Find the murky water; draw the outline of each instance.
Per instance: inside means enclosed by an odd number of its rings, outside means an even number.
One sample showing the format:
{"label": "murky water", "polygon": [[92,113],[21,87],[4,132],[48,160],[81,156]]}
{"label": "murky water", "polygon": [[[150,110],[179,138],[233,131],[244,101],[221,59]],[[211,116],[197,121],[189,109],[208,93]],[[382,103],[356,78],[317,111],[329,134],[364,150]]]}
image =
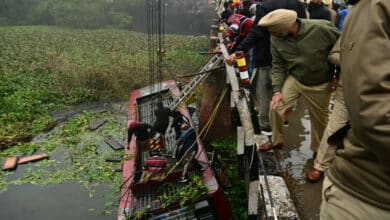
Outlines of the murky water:
{"label": "murky water", "polygon": [[[107,202],[118,203],[112,197],[112,190],[108,184],[99,183],[92,194],[84,188],[77,180],[72,181],[67,181],[61,184],[37,185],[30,184],[14,185],[9,185],[7,191],[0,194],[0,219],[25,220],[25,219],[40,220],[51,220],[55,219],[60,220],[78,219],[82,220],[111,219],[116,219],[116,210],[109,214],[102,214]],[[106,112],[110,112],[110,120],[118,121],[118,126],[123,126],[123,134],[125,130],[127,102],[95,102],[97,103],[84,104],[65,110],[57,111],[53,113],[53,117],[57,120],[64,121],[84,111],[88,111],[97,114]],[[71,164],[68,159],[68,152],[61,147],[57,147],[54,151],[50,153],[50,158],[61,163],[63,167]],[[34,167],[34,163],[17,166],[17,170],[6,176],[6,180],[15,180],[23,176],[30,167]],[[41,134],[34,138],[33,142],[41,143],[45,142],[50,133]],[[100,153],[112,150],[102,142],[102,145],[97,148],[97,153]],[[84,134],[83,139],[94,138],[99,138],[92,132]],[[59,128],[54,128],[52,132]]]}
{"label": "murky water", "polygon": [[116,219],[116,213],[108,214],[100,214],[104,207],[105,201],[105,194],[109,193],[109,190],[107,186],[101,185],[97,188],[97,191],[92,198],[89,197],[89,193],[83,189],[81,185],[76,182],[71,181],[61,184],[56,184],[44,186],[41,186],[26,184],[19,186],[9,186],[8,191],[0,194],[0,219],[24,220],[28,219],[35,220],[51,220],[55,219],[60,220],[68,220],[72,219],[76,220],[109,219]]}

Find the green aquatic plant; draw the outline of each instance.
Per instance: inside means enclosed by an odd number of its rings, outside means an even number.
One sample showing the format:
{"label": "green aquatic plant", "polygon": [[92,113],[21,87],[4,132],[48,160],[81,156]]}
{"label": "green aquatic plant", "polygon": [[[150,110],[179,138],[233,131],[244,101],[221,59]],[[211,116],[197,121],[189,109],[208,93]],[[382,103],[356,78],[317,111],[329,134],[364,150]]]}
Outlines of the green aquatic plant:
{"label": "green aquatic plant", "polygon": [[[114,171],[113,164],[105,161],[105,158],[115,154],[112,149],[106,146],[101,146],[105,134],[117,137],[125,134],[118,132],[124,129],[112,129],[112,123],[106,123],[108,126],[103,125],[98,131],[93,132],[88,129],[89,123],[99,117],[106,116],[108,121],[115,121],[117,116],[109,113],[102,113],[98,115],[88,112],[84,112],[63,124],[49,133],[41,140],[34,142],[22,144],[17,146],[0,151],[0,160],[4,160],[7,157],[29,155],[35,152],[46,152],[50,155],[63,155],[63,159],[52,158],[44,160],[28,165],[23,165],[28,167],[20,178],[12,179],[8,178],[14,172],[0,172],[0,192],[6,191],[10,184],[18,185],[27,184],[45,185],[54,184],[60,184],[72,180],[78,181],[89,193],[90,197],[94,196],[96,187],[103,183],[108,184],[111,189],[111,194],[107,196],[107,204],[104,209],[103,213],[110,213],[115,207],[110,202],[116,198],[119,193],[119,187],[121,183],[120,173]],[[116,123],[117,127],[126,126],[124,121],[121,123]]]}
{"label": "green aquatic plant", "polygon": [[[110,135],[122,141],[125,136],[126,112],[121,117],[117,117],[108,112],[97,115],[87,111],[64,122],[54,122],[50,111],[86,101],[116,98],[127,99],[129,93],[132,89],[149,83],[148,67],[147,38],[145,34],[119,30],[72,30],[55,27],[35,26],[19,26],[17,27],[0,27],[0,125],[0,146],[8,146],[0,150],[0,161],[10,156],[25,156],[37,152],[48,152],[50,159],[23,166],[29,166],[20,178],[12,179],[14,172],[0,172],[0,192],[6,191],[10,184],[22,185],[28,183],[40,185],[59,184],[73,180],[77,181],[93,195],[97,186],[102,183],[110,184],[112,193],[108,198],[103,213],[108,213],[115,209],[119,188],[121,182],[120,173],[114,171],[114,165],[103,160],[112,154],[112,150],[104,145],[103,138]],[[173,74],[178,73],[185,75],[195,73],[207,58],[196,52],[207,50],[209,38],[168,35],[165,39],[167,54],[163,71],[164,79],[176,78]],[[107,122],[95,132],[88,131],[88,124],[98,117],[107,117]],[[45,140],[29,142],[35,135],[43,131],[48,131],[57,123],[58,127],[43,135]],[[55,154],[62,155],[61,159],[53,158]]]}
{"label": "green aquatic plant", "polygon": [[[237,142],[236,137],[232,136],[227,138],[219,139],[214,139],[209,143],[215,151],[220,155],[219,160],[219,165],[223,170],[225,175],[228,176],[229,180],[231,183],[231,187],[225,189],[224,192],[225,196],[227,199],[232,210],[233,219],[247,219],[247,194],[245,190],[245,183],[242,178],[242,174],[239,174],[237,164],[238,164],[237,153]],[[233,162],[236,161],[236,163]]]}
{"label": "green aquatic plant", "polygon": [[164,193],[160,196],[160,200],[163,208],[165,208],[171,205],[176,202],[178,202],[182,208],[186,204],[190,204],[191,207],[198,199],[207,194],[208,190],[199,175],[191,174],[188,182],[182,185],[173,185],[169,183],[162,187],[170,188],[169,192],[171,192],[170,194]]}
{"label": "green aquatic plant", "polygon": [[[73,104],[87,101],[116,98],[127,99],[130,92],[133,88],[149,84],[147,41],[147,35],[135,32],[111,29],[91,30],[74,30],[55,27],[37,26],[19,26],[17,27],[0,27],[0,104],[0,146],[8,146],[27,141],[37,133],[48,128],[53,124],[53,120],[49,114],[51,110]],[[197,52],[206,50],[208,46],[208,39],[204,37],[193,37],[174,35],[166,35],[165,40],[167,55],[164,61],[163,79],[173,79],[175,73],[186,74],[194,73],[201,65],[205,61],[206,57],[198,55]]]}
{"label": "green aquatic plant", "polygon": [[[200,176],[193,173],[192,172],[189,176],[188,182],[181,184],[176,183],[172,182],[165,183],[159,186],[159,190],[165,192],[162,192],[158,199],[159,199],[162,208],[171,208],[171,206],[180,205],[180,207],[187,205],[190,209],[194,210],[194,205],[196,201],[197,201],[208,193],[208,188],[204,184]],[[150,204],[142,208],[136,210],[125,219],[143,219],[151,215],[152,208]]]}

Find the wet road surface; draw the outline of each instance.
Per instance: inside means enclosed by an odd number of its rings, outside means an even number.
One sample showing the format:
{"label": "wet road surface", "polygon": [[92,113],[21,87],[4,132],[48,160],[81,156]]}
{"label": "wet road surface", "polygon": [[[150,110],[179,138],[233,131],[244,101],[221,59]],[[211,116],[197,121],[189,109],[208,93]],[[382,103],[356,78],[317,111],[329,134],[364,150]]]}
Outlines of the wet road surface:
{"label": "wet road surface", "polygon": [[310,122],[308,112],[305,108],[302,100],[299,100],[298,104],[295,110],[291,115],[289,121],[289,126],[284,129],[284,135],[285,147],[278,152],[280,163],[286,174],[285,178],[300,218],[304,220],[315,220],[319,219],[319,209],[321,201],[321,193],[322,181],[315,183],[309,183],[306,179],[306,171],[310,169],[313,165],[312,152],[310,149]]}

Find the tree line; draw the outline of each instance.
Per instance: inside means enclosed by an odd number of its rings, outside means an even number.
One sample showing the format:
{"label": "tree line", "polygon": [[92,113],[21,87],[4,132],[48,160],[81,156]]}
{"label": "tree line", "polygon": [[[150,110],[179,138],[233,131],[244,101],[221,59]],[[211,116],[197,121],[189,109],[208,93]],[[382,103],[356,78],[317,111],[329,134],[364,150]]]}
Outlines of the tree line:
{"label": "tree line", "polygon": [[[31,25],[52,25],[73,28],[93,29],[102,28],[114,28],[141,31],[146,31],[146,0],[0,0],[0,26]],[[165,0],[166,8],[166,27],[167,33],[198,34],[205,34],[209,29],[210,19],[212,15],[212,9],[207,5],[207,1]]]}

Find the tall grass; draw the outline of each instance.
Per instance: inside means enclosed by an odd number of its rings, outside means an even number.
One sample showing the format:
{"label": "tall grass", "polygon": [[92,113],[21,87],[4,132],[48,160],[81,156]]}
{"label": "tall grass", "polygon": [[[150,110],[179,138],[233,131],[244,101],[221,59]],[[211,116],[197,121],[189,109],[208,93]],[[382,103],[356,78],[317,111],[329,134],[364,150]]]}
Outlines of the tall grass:
{"label": "tall grass", "polygon": [[[73,30],[53,27],[39,26],[27,26],[25,27],[0,27],[0,122],[2,126],[0,130],[0,144],[3,137],[11,138],[22,133],[34,133],[45,126],[38,121],[45,117],[43,124],[47,122],[48,111],[56,107],[60,104],[72,104],[92,100],[115,98],[127,98],[133,88],[149,84],[147,41],[147,35],[140,33],[117,30]],[[206,50],[208,42],[206,37],[193,37],[168,35],[166,39],[167,57],[163,59],[166,65],[163,69],[162,74],[165,79],[171,78],[176,74],[183,74],[192,73],[200,67],[205,58],[197,54],[198,51]]]}

